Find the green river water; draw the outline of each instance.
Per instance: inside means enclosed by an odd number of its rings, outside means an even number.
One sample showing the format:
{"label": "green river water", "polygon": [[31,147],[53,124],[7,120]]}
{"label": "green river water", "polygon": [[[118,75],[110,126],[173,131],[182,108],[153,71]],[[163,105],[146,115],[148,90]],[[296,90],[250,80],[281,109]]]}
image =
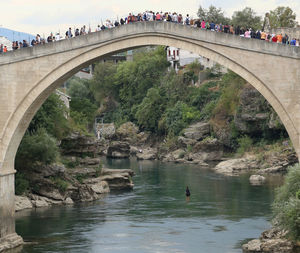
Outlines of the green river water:
{"label": "green river water", "polygon": [[[241,244],[250,238],[257,238],[262,231],[269,228],[271,216],[270,206],[274,197],[274,189],[279,183],[281,179],[275,178],[262,186],[253,186],[249,184],[249,175],[230,177],[217,174],[206,168],[202,168],[198,166],[148,161],[122,160],[105,160],[106,166],[110,168],[132,168],[136,174],[133,178],[135,186],[132,191],[108,193],[103,199],[90,203],[77,204],[72,206],[58,206],[49,208],[26,211],[17,214],[16,221],[16,232],[26,240],[35,243],[24,246],[20,252],[25,253],[83,252],[124,253],[185,253],[220,253],[229,253],[242,252]],[[185,197],[185,189],[187,185],[191,191],[191,197],[188,203]]]}

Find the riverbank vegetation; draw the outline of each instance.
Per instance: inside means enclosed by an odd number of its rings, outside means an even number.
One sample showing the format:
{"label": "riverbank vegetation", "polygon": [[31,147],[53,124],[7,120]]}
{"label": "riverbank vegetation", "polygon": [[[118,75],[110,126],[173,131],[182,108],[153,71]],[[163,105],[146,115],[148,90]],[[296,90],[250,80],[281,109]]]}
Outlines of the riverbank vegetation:
{"label": "riverbank vegetation", "polygon": [[281,187],[277,189],[276,194],[275,200],[273,204],[273,210],[275,225],[280,227],[288,232],[289,238],[295,241],[300,241],[300,220],[299,216],[300,212],[300,165],[298,164],[289,168],[289,171],[285,178],[285,182]]}

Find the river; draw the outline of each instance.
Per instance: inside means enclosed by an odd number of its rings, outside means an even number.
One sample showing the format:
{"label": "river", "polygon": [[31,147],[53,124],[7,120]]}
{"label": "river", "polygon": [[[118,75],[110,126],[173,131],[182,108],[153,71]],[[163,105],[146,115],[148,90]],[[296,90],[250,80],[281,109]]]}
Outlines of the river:
{"label": "river", "polygon": [[[133,179],[135,186],[132,191],[122,192],[111,192],[102,199],[92,203],[77,204],[72,206],[58,206],[50,208],[25,211],[16,214],[16,231],[25,241],[36,242],[23,247],[22,253],[86,252],[117,253],[168,253],[203,253],[229,253],[242,252],[241,245],[246,239],[259,237],[262,231],[270,227],[271,212],[270,207],[274,197],[274,189],[280,180],[269,180],[264,186],[251,186],[248,181],[249,175],[230,177],[217,174],[208,169],[193,165],[187,165],[146,161],[138,162],[134,160],[106,160],[106,166],[110,168],[132,168],[136,174]],[[189,186],[191,193],[190,202],[185,199],[185,186]]]}

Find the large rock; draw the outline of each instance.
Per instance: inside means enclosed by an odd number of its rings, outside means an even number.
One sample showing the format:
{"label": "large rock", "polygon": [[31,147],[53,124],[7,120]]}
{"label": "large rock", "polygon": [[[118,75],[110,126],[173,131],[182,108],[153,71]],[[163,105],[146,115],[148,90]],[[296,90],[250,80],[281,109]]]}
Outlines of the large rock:
{"label": "large rock", "polygon": [[129,158],[130,154],[130,147],[128,142],[114,141],[112,142],[111,142],[108,148],[107,153],[107,157],[112,158]]}
{"label": "large rock", "polygon": [[132,181],[132,177],[134,174],[134,172],[132,170],[128,169],[127,170],[123,169],[115,170],[117,169],[102,169],[101,174],[101,176],[99,178],[100,180],[105,181],[108,183],[110,189],[115,189],[119,190],[124,189],[132,189],[134,185]]}
{"label": "large rock", "polygon": [[137,153],[136,154],[137,159],[140,160],[155,160],[157,157],[157,153],[155,149],[149,148],[145,148],[147,149],[139,149]]}
{"label": "large rock", "polygon": [[47,198],[58,201],[63,201],[65,198],[65,193],[59,188],[63,185],[60,184],[68,184],[61,178],[42,178],[37,177],[33,178],[32,183],[34,186],[34,190],[33,188],[34,193]]}
{"label": "large rock", "polygon": [[203,139],[208,136],[209,136],[210,132],[210,124],[205,122],[199,122],[197,123],[196,123],[183,130],[183,136],[189,139],[197,140],[198,141]]}
{"label": "large rock", "polygon": [[284,129],[283,125],[279,118],[269,104],[257,90],[251,85],[247,84],[242,90],[240,94],[240,100],[239,107],[235,116],[234,119],[235,128],[240,132],[248,134],[257,133],[265,131],[266,127],[270,129]]}
{"label": "large rock", "polygon": [[253,185],[260,185],[264,183],[265,183],[266,179],[264,176],[258,175],[251,175],[249,179],[250,183]]}
{"label": "large rock", "polygon": [[178,139],[178,143],[181,147],[186,148],[190,146],[194,146],[197,142],[197,140],[186,138],[182,136],[179,136]]}
{"label": "large rock", "polygon": [[26,209],[31,209],[33,206],[29,198],[25,196],[15,196],[15,210],[16,212]]}
{"label": "large rock", "polygon": [[223,156],[223,144],[216,139],[214,138],[207,138],[200,142],[198,142],[196,143],[193,148],[193,152],[197,154],[198,159],[202,160],[203,161],[220,161]]}
{"label": "large rock", "polygon": [[90,166],[99,165],[101,163],[101,159],[99,158],[86,157],[79,160],[80,165],[85,165]]}
{"label": "large rock", "polygon": [[275,227],[272,228],[262,233],[260,238],[252,240],[242,246],[242,247],[245,252],[254,253],[292,253],[295,246],[292,242],[287,239],[286,240],[287,231],[280,230],[279,228]]}
{"label": "large rock", "polygon": [[225,161],[221,162],[215,166],[214,170],[218,173],[229,175],[239,174],[241,173],[248,172],[250,171],[259,169],[259,162],[254,158],[256,157],[247,157],[249,158],[244,158],[232,159]]}
{"label": "large rock", "polygon": [[131,122],[127,122],[123,124],[117,129],[116,133],[119,137],[124,138],[130,137],[134,137],[138,134],[139,130],[137,126],[133,123]]}
{"label": "large rock", "polygon": [[108,183],[106,181],[102,181],[102,179],[99,183],[99,181],[94,183],[94,184],[91,185],[91,189],[97,194],[101,194],[108,193],[110,190]]}
{"label": "large rock", "polygon": [[47,200],[47,198],[37,195],[33,194],[30,195],[31,201],[34,207],[38,208],[43,207],[47,207],[51,205]]}
{"label": "large rock", "polygon": [[50,164],[52,165],[44,165],[40,167],[35,168],[34,171],[36,174],[40,174],[41,177],[46,177],[44,178],[51,177],[59,176],[63,175],[66,170],[67,169],[63,166],[65,165],[54,164]]}
{"label": "large rock", "polygon": [[60,146],[61,150],[64,155],[72,155],[81,157],[86,156],[94,157],[95,155],[99,153],[99,143],[101,143],[97,141],[96,137],[85,136],[78,133],[72,133],[69,137],[62,139]]}

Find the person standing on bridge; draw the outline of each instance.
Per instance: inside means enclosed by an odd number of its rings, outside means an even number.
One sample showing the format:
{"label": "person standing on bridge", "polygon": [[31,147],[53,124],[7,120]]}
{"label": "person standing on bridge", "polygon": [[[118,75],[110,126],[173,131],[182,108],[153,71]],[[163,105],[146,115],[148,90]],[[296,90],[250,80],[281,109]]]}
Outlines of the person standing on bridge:
{"label": "person standing on bridge", "polygon": [[184,24],[185,22],[185,25],[190,25],[190,19],[189,14],[187,14],[185,20]]}
{"label": "person standing on bridge", "polygon": [[72,38],[73,36],[71,26],[68,31],[66,33],[66,37],[68,38]]}

